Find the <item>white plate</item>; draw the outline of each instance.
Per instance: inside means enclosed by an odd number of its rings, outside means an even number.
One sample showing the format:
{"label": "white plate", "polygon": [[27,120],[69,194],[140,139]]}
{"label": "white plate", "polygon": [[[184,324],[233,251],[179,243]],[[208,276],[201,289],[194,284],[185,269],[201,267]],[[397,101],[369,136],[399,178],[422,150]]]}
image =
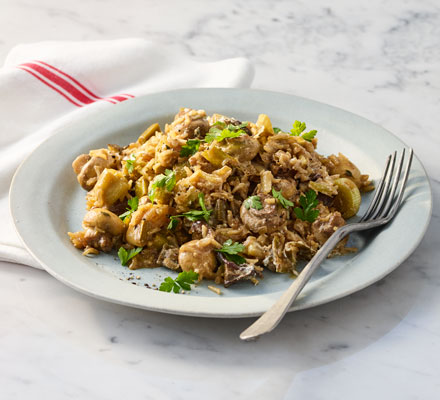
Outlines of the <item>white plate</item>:
{"label": "white plate", "polygon": [[[400,140],[384,129],[365,119],[337,108],[290,95],[256,90],[226,89],[186,89],[140,97],[109,108],[100,114],[66,126],[36,149],[24,162],[15,174],[10,193],[10,205],[16,228],[26,247],[50,274],[76,290],[100,299],[135,307],[176,314],[213,317],[241,317],[258,315],[267,310],[291,282],[291,277],[265,271],[265,277],[257,287],[246,282],[221,290],[225,293],[220,296],[207,289],[208,282],[204,282],[187,294],[171,294],[145,288],[144,284],[158,284],[164,277],[176,274],[165,268],[139,270],[134,272],[142,278],[133,282],[125,280],[130,271],[120,265],[116,254],[102,254],[94,258],[87,258],[71,245],[67,232],[79,230],[85,210],[85,193],[78,184],[70,164],[76,156],[95,148],[105,147],[109,143],[124,145],[135,140],[145,127],[154,122],[170,122],[181,107],[203,108],[209,114],[215,112],[236,117],[241,120],[255,121],[259,113],[267,113],[275,125],[288,130],[295,119],[307,122],[309,128],[318,128],[318,151],[323,154],[342,152],[355,162],[363,173],[368,173],[374,179],[379,179],[387,155],[405,146]],[[348,295],[375,282],[393,270],[413,252],[423,236],[429,221],[431,212],[431,191],[426,174],[419,160],[415,158],[410,176],[405,202],[391,224],[379,230],[352,236],[351,242],[360,249],[358,253],[325,261],[294,304],[292,310],[308,308]],[[370,194],[364,197],[360,215],[370,200]]]}

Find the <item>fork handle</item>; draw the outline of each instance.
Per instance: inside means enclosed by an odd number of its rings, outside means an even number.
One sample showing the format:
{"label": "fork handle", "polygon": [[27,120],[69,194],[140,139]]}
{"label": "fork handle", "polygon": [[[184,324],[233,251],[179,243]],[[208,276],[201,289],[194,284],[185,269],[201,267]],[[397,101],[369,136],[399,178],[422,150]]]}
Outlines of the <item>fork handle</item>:
{"label": "fork handle", "polygon": [[290,286],[275,304],[251,325],[240,334],[240,339],[247,341],[253,340],[264,334],[273,330],[279,323],[299,294],[321,263],[336,246],[350,231],[349,225],[345,225],[334,232],[330,238],[325,243],[305,267]]}

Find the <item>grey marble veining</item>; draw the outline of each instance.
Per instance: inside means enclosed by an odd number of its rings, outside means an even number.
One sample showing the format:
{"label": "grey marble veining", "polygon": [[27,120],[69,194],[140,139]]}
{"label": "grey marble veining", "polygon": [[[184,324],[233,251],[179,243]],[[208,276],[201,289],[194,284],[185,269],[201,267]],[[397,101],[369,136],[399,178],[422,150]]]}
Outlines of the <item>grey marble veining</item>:
{"label": "grey marble veining", "polygon": [[430,174],[434,197],[433,218],[423,241],[413,254],[396,270],[378,283],[346,298],[312,309],[289,314],[274,333],[254,343],[240,343],[238,333],[250,323],[251,319],[229,320],[201,319],[158,314],[105,303],[82,295],[64,286],[44,272],[0,262],[0,399],[121,399],[203,399],[207,398],[274,399],[437,399],[440,391],[440,268],[440,164],[438,158],[440,145],[440,2],[433,0],[371,0],[367,2],[279,1],[260,0],[249,2],[235,0],[213,1],[91,1],[61,2],[53,0],[0,0],[2,35],[0,42],[0,60],[17,43],[53,39],[61,40],[96,39],[141,36],[201,60],[211,60],[240,55],[248,57],[255,64],[256,76],[253,87],[287,92],[329,103],[358,113],[386,127],[413,147]]}

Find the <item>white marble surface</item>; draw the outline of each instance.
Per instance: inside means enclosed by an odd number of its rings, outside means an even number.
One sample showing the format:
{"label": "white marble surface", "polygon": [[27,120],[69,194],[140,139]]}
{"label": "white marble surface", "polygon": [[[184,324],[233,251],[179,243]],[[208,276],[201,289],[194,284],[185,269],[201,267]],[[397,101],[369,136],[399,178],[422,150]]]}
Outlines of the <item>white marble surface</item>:
{"label": "white marble surface", "polygon": [[50,39],[68,40],[113,38],[135,36],[149,38],[171,48],[180,49],[202,61],[240,55],[248,56],[257,68],[254,87],[288,92],[333,104],[360,114],[386,127],[412,146],[425,165],[432,180],[434,199],[433,217],[424,240],[412,256],[384,280],[354,295],[317,308],[290,314],[275,332],[255,343],[240,343],[238,333],[252,321],[200,319],[157,314],[105,303],[74,292],[42,271],[0,262],[0,399],[224,399],[438,399],[440,391],[440,216],[438,203],[440,196],[440,112],[440,3],[436,0],[371,0],[367,2],[333,1],[202,1],[80,0],[73,2],[54,0],[0,0],[0,62],[15,44]]}

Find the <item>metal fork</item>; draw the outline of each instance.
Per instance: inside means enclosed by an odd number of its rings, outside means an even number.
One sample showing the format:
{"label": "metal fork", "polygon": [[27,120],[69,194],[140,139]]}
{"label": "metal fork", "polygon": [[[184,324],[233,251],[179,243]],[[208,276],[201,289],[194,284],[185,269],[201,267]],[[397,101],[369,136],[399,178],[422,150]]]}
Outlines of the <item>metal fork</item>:
{"label": "metal fork", "polygon": [[[401,178],[405,155],[405,149],[403,149],[396,171],[395,170],[397,151],[388,157],[383,175],[376,189],[375,194],[367,210],[359,222],[348,224],[343,226],[336,230],[304,268],[288,289],[275,304],[251,325],[240,334],[240,339],[247,341],[253,340],[264,334],[273,330],[280,322],[292,304],[311,277],[314,272],[333,249],[344,237],[353,232],[371,229],[387,224],[396,214],[401,204],[410,169],[413,156],[413,150],[409,148],[409,154],[405,169]],[[399,181],[401,182],[398,191]]]}

